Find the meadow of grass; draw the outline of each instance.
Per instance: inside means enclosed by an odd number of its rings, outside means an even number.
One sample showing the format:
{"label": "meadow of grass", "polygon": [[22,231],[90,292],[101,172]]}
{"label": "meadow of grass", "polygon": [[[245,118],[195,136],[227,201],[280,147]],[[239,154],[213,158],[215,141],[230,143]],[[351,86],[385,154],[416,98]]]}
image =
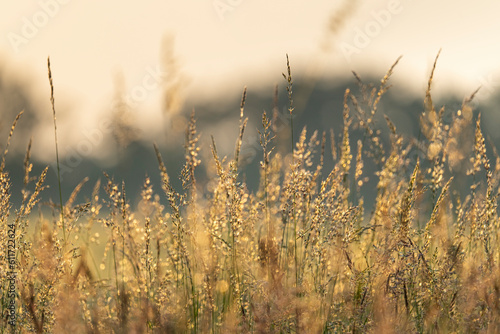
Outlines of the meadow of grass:
{"label": "meadow of grass", "polygon": [[[175,189],[169,180],[180,171],[167,171],[158,146],[154,145],[162,182],[157,191],[146,176],[138,208],[132,208],[124,186],[105,173],[102,181],[97,181],[83,203],[75,202],[87,178],[67,197],[51,205],[52,216],[37,210],[47,170],[33,177],[29,146],[26,153],[24,185],[12,185],[4,162],[19,114],[9,135],[0,167],[0,243],[4,251],[0,253],[1,309],[0,332],[71,333],[500,333],[500,266],[498,200],[500,177],[500,159],[493,145],[487,144],[481,129],[481,119],[470,104],[475,94],[465,99],[459,111],[437,110],[430,94],[435,62],[424,98],[418,138],[402,135],[390,119],[380,122],[378,106],[398,59],[376,87],[363,83],[355,73],[360,93],[345,92],[342,117],[343,131],[338,135],[304,131],[290,135],[289,152],[274,151],[278,139],[272,129],[276,111],[262,114],[260,180],[257,192],[248,191],[239,160],[247,121],[244,114],[246,91],[241,100],[239,130],[233,157],[219,157],[215,140],[210,144],[211,160],[202,162],[195,113],[191,115],[186,131],[184,168],[180,172],[183,189]],[[285,79],[290,117],[294,114],[292,73],[288,63]],[[197,180],[201,163],[209,174],[209,191],[203,191]],[[10,202],[10,195],[21,190],[24,198],[19,206]],[[323,162],[327,153],[334,158],[334,167],[327,171]],[[364,204],[367,190],[374,196],[373,206]],[[387,132],[390,141],[383,140],[382,134]],[[370,190],[368,180],[377,180]],[[356,144],[352,134],[360,134]],[[53,85],[51,99],[54,108]]]}

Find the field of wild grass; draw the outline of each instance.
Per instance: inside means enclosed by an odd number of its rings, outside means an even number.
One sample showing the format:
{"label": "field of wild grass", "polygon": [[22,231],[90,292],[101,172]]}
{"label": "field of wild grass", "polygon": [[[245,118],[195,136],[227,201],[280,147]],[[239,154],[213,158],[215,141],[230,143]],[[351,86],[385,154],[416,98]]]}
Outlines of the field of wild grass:
{"label": "field of wild grass", "polygon": [[[474,94],[464,100],[460,110],[436,109],[431,98],[432,70],[423,102],[419,136],[413,139],[400,132],[387,116],[385,123],[375,121],[379,102],[385,92],[396,61],[376,87],[364,84],[357,75],[358,94],[346,89],[343,107],[343,131],[339,136],[311,131],[292,132],[287,155],[275,151],[274,113],[263,113],[260,134],[261,155],[259,189],[251,193],[242,178],[239,158],[246,127],[244,91],[241,103],[239,129],[233,157],[220,157],[214,139],[210,145],[211,159],[202,162],[195,114],[191,116],[186,132],[184,168],[180,171],[167,171],[159,149],[155,147],[162,184],[154,185],[145,177],[140,206],[132,210],[123,184],[105,174],[82,203],[75,203],[85,179],[68,198],[58,198],[49,217],[37,208],[47,169],[32,174],[29,147],[26,154],[24,184],[11,184],[4,160],[18,117],[14,122],[0,166],[0,240],[3,250],[0,254],[1,310],[0,332],[39,333],[453,333],[498,333],[500,329],[500,265],[498,201],[500,178],[500,159],[494,147],[485,142],[480,115],[471,108]],[[212,165],[211,190],[203,193],[197,183],[197,169],[201,164]],[[284,74],[290,116],[294,113],[291,65]],[[22,191],[23,200],[19,207],[10,202],[11,193]],[[181,176],[183,189],[174,189],[171,183],[172,174]],[[336,164],[328,171],[323,164],[325,155],[332,155]],[[374,205],[365,205],[365,191],[373,192]],[[367,190],[367,180],[376,180],[376,187]],[[381,134],[388,133],[391,142],[383,141]],[[368,172],[367,164],[377,167],[375,172]],[[356,143],[352,133],[362,134]]]}

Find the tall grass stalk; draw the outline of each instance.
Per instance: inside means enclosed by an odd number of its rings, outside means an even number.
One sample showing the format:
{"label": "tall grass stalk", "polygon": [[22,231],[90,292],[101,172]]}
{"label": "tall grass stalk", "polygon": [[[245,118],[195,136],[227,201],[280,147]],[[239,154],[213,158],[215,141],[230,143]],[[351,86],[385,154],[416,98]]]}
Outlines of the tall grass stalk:
{"label": "tall grass stalk", "polygon": [[50,62],[50,57],[47,58],[48,76],[50,87],[50,100],[52,108],[53,113],[54,133],[55,144],[56,158],[57,171],[58,185],[59,196],[60,208],[60,217],[62,226],[64,243],[66,243],[66,231],[64,219],[64,210],[62,196],[61,180],[59,158],[57,132],[56,113],[55,108],[54,89],[51,69]]}
{"label": "tall grass stalk", "polygon": [[[293,82],[288,54],[286,55],[287,61],[287,74],[282,74],[287,83],[286,89],[288,97],[289,105],[288,109],[289,113],[290,123],[291,151],[291,184],[294,189],[296,185],[296,177],[298,166],[295,160],[295,149],[293,121],[294,116],[293,111],[294,111],[293,96]],[[300,290],[299,273],[298,244],[297,246],[298,236],[297,231],[298,227],[298,223],[296,215],[296,192],[293,190],[291,209],[291,218],[293,226],[293,239],[294,265],[295,283],[294,281],[297,297],[301,294]],[[298,308],[295,312],[296,312],[295,326],[297,330],[300,325]],[[288,242],[288,235],[285,240]]]}

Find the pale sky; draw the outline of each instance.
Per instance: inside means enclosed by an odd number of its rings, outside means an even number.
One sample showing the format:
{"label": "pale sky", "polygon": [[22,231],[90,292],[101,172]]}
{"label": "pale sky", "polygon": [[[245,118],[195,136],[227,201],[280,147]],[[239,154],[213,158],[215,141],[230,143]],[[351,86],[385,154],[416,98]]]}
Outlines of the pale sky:
{"label": "pale sky", "polygon": [[[63,148],[77,143],[82,132],[96,127],[96,119],[107,110],[115,90],[117,74],[123,77],[124,92],[136,102],[136,123],[154,137],[161,128],[156,120],[161,111],[161,41],[172,35],[174,39],[174,54],[180,65],[187,100],[195,101],[219,95],[219,99],[242,90],[244,85],[257,90],[261,79],[282,84],[281,74],[285,69],[285,54],[289,53],[293,71],[319,75],[324,78],[347,77],[352,69],[365,77],[373,73],[380,77],[398,56],[404,55],[394,74],[394,82],[423,97],[427,78],[437,51],[442,48],[435,79],[435,93],[453,93],[462,98],[483,84],[479,98],[486,98],[489,93],[500,88],[500,1],[487,0],[475,2],[462,0],[393,0],[347,1],[358,4],[345,7],[345,1],[251,0],[144,1],[88,0],[23,0],[19,1],[2,1],[0,5],[0,58],[8,75],[27,80],[34,100],[51,115],[46,59],[50,54],[56,94],[56,105],[61,121]],[[53,134],[40,127],[35,132],[39,145],[52,147]],[[339,23],[335,33],[329,32],[329,23],[338,11]],[[40,150],[34,155],[46,161],[53,160],[53,153]]]}

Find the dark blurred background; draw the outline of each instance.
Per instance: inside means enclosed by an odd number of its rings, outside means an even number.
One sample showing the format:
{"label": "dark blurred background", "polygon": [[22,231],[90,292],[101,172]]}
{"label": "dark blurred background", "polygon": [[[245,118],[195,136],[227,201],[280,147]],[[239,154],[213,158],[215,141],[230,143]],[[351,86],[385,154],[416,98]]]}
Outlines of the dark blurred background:
{"label": "dark blurred background", "polygon": [[[74,187],[85,178],[90,177],[82,192],[82,202],[105,170],[118,184],[124,179],[129,200],[136,204],[146,174],[151,177],[156,191],[160,192],[159,172],[152,144],[158,143],[175,188],[182,187],[178,180],[184,159],[184,133],[190,113],[195,110],[204,165],[199,171],[200,186],[206,185],[205,168],[213,168],[210,151],[211,135],[215,138],[220,155],[232,157],[238,132],[239,108],[243,87],[248,86],[245,114],[249,118],[242,149],[242,178],[253,191],[258,187],[258,166],[261,156],[257,130],[264,110],[270,115],[277,109],[279,130],[274,144],[284,155],[290,151],[288,103],[282,72],[286,72],[286,53],[290,57],[293,79],[295,139],[305,125],[309,134],[333,130],[338,142],[342,126],[342,102],[346,87],[359,94],[352,69],[368,84],[379,85],[381,79],[398,56],[403,55],[389,82],[394,85],[380,102],[377,122],[386,130],[384,114],[390,117],[401,134],[418,137],[418,120],[422,111],[428,77],[438,51],[442,48],[433,83],[434,101],[437,107],[446,105],[448,116],[460,109],[463,99],[482,86],[473,103],[475,115],[481,113],[484,132],[498,146],[500,139],[497,105],[500,98],[499,38],[498,3],[490,2],[481,6],[467,2],[441,1],[378,0],[369,2],[353,1],[243,1],[207,1],[194,5],[172,1],[136,3],[85,1],[42,0],[37,3],[25,1],[0,4],[0,142],[3,152],[13,119],[21,110],[25,110],[16,128],[6,160],[13,185],[13,201],[19,203],[23,183],[23,161],[28,143],[32,137],[31,159],[34,165],[32,175],[39,175],[46,165],[50,167],[42,200],[58,202],[53,122],[47,71],[47,55],[51,57],[54,83],[63,196],[66,200]],[[363,133],[354,129],[351,142],[354,155],[356,141]],[[334,165],[327,149],[326,171]],[[278,100],[273,92],[278,85]],[[388,140],[388,131],[382,136]]]}

